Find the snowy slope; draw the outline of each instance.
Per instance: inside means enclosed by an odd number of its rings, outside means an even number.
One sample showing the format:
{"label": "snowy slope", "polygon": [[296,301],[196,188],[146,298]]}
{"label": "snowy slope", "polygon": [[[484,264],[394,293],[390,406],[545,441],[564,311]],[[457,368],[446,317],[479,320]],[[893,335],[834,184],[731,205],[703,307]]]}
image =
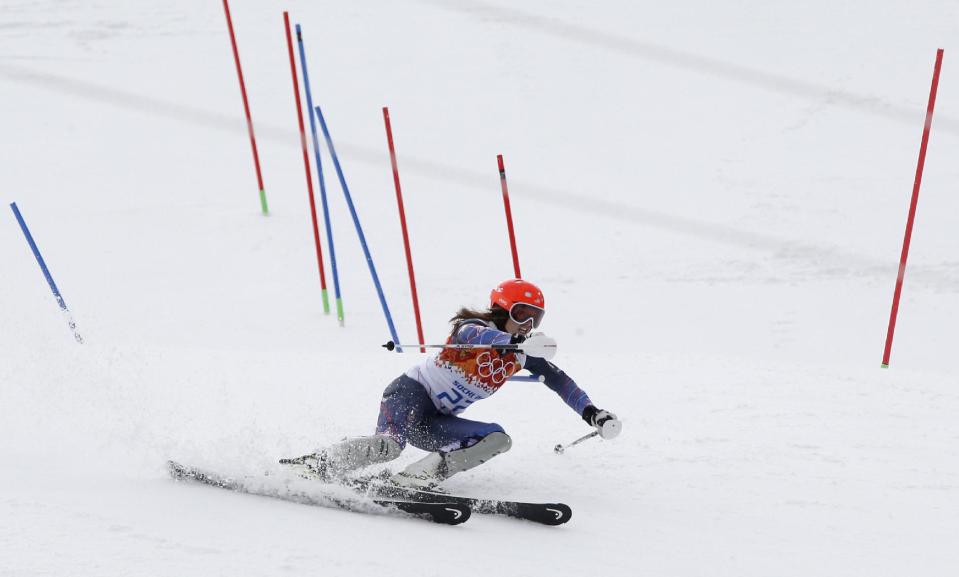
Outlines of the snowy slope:
{"label": "snowy slope", "polygon": [[[959,527],[959,395],[953,357],[959,302],[959,203],[953,191],[959,176],[959,74],[955,65],[959,2],[635,2],[427,0],[359,3],[238,1],[232,7],[272,213],[262,217],[221,3],[5,0],[0,7],[0,200],[20,206],[87,343],[76,345],[10,212],[0,218],[0,463],[0,575],[271,575],[305,571],[336,575],[587,575],[949,575],[959,563],[952,542]],[[282,20],[284,8],[303,26],[315,98],[324,108],[400,334],[412,342],[415,331],[380,108],[390,106],[428,340],[441,340],[458,305],[482,305],[491,286],[512,274],[494,159],[505,154],[523,273],[545,290],[550,312],[543,327],[561,343],[556,362],[626,425],[615,442],[590,441],[558,458],[550,449],[589,430],[544,386],[516,382],[465,415],[502,424],[515,440],[512,452],[450,481],[450,489],[495,496],[566,501],[574,508],[573,521],[555,529],[478,516],[458,529],[326,510],[173,484],[163,473],[167,457],[243,474],[373,426],[381,389],[420,355],[390,355],[378,347],[389,335],[339,187],[328,180],[348,326],[323,315]],[[942,46],[945,59],[891,368],[879,367],[935,52]],[[411,448],[397,466],[423,454]]]}

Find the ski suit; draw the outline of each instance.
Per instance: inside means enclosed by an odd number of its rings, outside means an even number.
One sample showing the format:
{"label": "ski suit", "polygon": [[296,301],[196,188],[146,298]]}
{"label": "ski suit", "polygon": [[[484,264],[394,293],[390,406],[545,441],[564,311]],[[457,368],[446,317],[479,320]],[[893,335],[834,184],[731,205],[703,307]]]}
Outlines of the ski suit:
{"label": "ski suit", "polygon": [[[586,393],[558,367],[543,359],[529,356],[517,351],[498,349],[442,349],[394,380],[384,391],[376,431],[395,439],[403,448],[407,443],[427,451],[452,451],[470,446],[493,432],[505,432],[501,425],[468,420],[457,416],[474,402],[487,398],[498,390],[512,375],[525,368],[534,375],[543,377],[545,385],[554,391],[579,415],[592,403]],[[495,323],[470,318],[457,325],[447,344],[496,345],[510,344],[512,334],[495,329]]]}

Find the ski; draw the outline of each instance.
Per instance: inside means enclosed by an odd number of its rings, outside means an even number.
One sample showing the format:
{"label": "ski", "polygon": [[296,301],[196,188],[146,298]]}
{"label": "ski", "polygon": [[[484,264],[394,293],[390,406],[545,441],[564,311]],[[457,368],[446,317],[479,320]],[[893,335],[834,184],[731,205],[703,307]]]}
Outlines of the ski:
{"label": "ski", "polygon": [[354,512],[409,516],[426,519],[439,524],[458,525],[470,519],[471,509],[467,503],[458,502],[424,501],[380,495],[363,498],[359,496],[345,496],[335,494],[297,491],[286,487],[268,486],[252,483],[183,465],[171,460],[168,464],[170,475],[177,481],[192,481],[240,493],[262,496],[303,504],[341,509]]}
{"label": "ski", "polygon": [[507,500],[480,498],[452,495],[444,492],[401,487],[388,482],[389,474],[384,472],[374,476],[332,479],[324,477],[306,463],[308,456],[292,459],[281,459],[280,463],[294,468],[301,477],[318,481],[322,483],[348,487],[360,494],[370,497],[398,499],[424,503],[454,503],[469,507],[473,513],[497,515],[554,526],[564,524],[570,520],[572,512],[568,505],[561,503],[533,503]]}
{"label": "ski", "polygon": [[496,499],[481,498],[453,495],[441,492],[400,487],[374,479],[356,479],[349,484],[368,495],[428,503],[455,503],[467,506],[475,513],[503,516],[553,526],[564,524],[570,520],[572,512],[568,505],[561,503],[535,503]]}

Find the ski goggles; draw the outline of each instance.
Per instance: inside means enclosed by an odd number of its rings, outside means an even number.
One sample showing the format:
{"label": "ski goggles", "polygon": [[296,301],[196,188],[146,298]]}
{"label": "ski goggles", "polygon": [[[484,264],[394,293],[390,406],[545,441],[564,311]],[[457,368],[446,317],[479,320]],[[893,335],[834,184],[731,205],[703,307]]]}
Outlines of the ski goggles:
{"label": "ski goggles", "polygon": [[532,321],[533,327],[538,328],[545,314],[545,309],[525,303],[515,303],[509,310],[509,316],[512,321],[518,325],[522,325]]}

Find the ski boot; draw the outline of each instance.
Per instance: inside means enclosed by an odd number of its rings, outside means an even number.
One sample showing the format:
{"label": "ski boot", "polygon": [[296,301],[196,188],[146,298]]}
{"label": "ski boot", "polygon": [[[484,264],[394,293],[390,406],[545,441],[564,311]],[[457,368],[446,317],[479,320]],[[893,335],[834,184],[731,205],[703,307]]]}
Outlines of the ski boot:
{"label": "ski boot", "polygon": [[395,459],[402,450],[398,442],[384,435],[372,435],[374,436],[347,438],[336,444],[313,453],[292,459],[280,459],[281,464],[291,465],[300,470],[301,476],[319,480],[326,483],[336,482],[344,478],[348,473],[361,468]]}
{"label": "ski boot", "polygon": [[474,444],[467,447],[450,451],[440,451],[431,453],[422,459],[411,464],[401,471],[390,477],[390,482],[400,488],[436,492],[440,483],[453,475],[473,468],[506,451],[511,448],[511,438],[504,432],[494,432],[484,437]]}

